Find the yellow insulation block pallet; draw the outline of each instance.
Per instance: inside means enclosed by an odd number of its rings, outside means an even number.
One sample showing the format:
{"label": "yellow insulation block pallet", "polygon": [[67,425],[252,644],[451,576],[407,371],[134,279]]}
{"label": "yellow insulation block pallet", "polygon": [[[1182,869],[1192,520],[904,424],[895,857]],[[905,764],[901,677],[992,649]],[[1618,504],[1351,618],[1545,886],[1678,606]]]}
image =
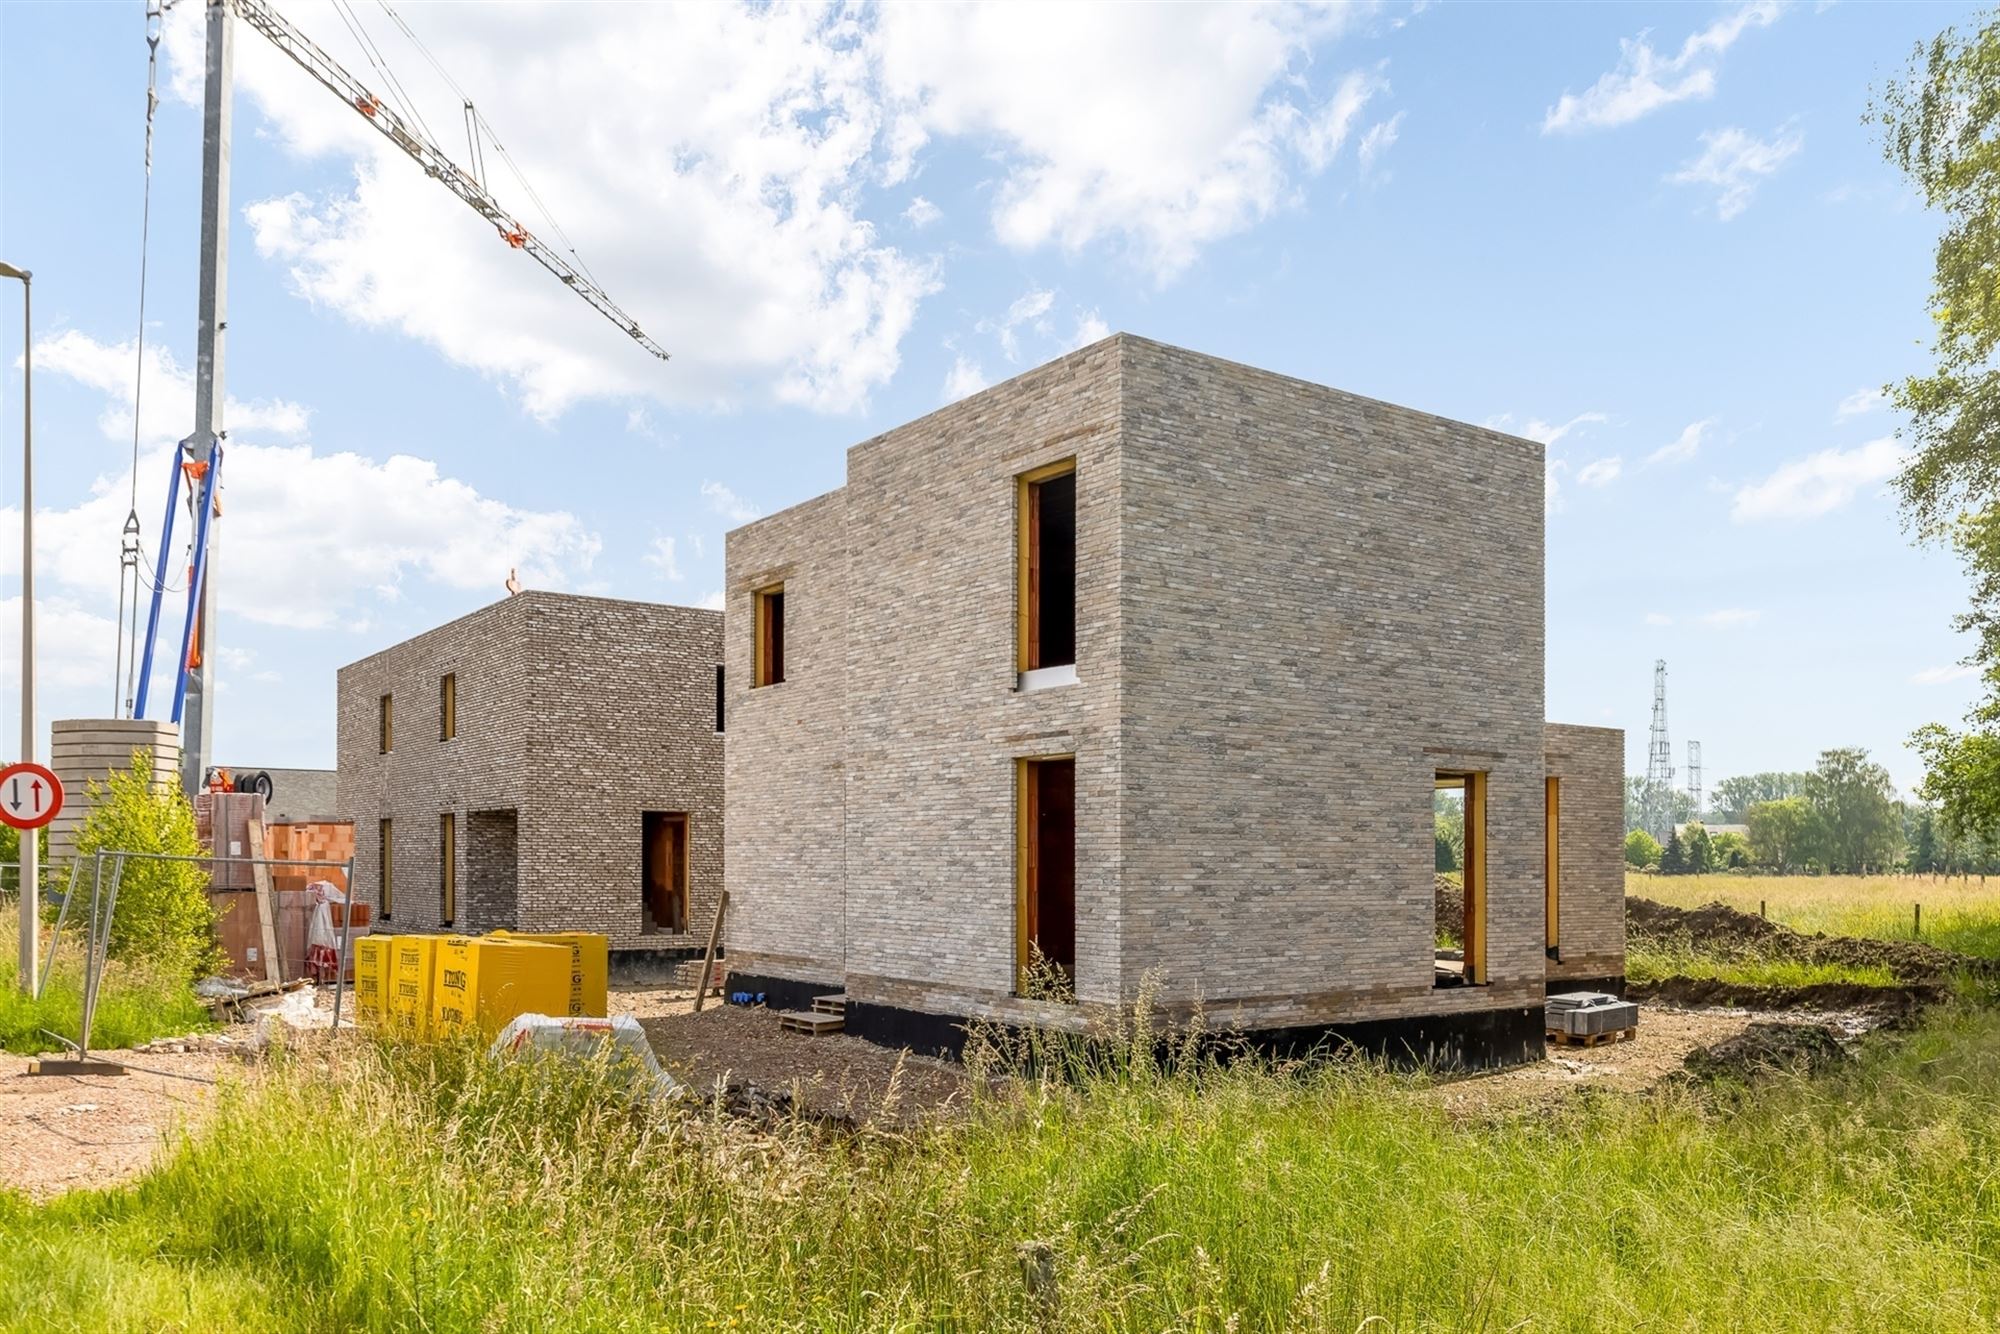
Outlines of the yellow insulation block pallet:
{"label": "yellow insulation block pallet", "polygon": [[359,1020],[366,1023],[380,1023],[384,1016],[392,969],[391,952],[394,937],[371,935],[354,941],[353,997],[354,1011]]}
{"label": "yellow insulation block pallet", "polygon": [[390,960],[391,964],[385,1008],[387,1024],[412,1036],[427,1036],[431,1029],[433,982],[439,943],[443,937],[412,935],[391,937]]}
{"label": "yellow insulation block pallet", "polygon": [[566,948],[518,939],[449,937],[437,948],[432,1003],[433,1030],[442,1035],[474,1028],[488,1038],[518,1015],[529,1013],[557,1016],[566,1014],[571,992],[571,952]]}
{"label": "yellow insulation block pallet", "polygon": [[489,933],[492,938],[537,942],[569,950],[570,985],[568,1009],[562,1013],[574,1017],[607,1017],[608,965],[608,937],[600,933],[571,932],[557,933],[529,933],[500,930]]}

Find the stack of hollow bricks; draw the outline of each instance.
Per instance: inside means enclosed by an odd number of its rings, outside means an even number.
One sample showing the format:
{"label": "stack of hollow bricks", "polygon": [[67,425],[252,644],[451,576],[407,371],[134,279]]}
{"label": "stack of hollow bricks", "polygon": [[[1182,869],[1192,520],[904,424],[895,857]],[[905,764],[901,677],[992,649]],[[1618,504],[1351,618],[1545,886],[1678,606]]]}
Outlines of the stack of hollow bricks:
{"label": "stack of hollow bricks", "polygon": [[[1552,967],[1544,951],[1544,777],[1563,776],[1562,971],[1622,975],[1622,733],[1544,727],[1543,452],[1537,444],[1121,334],[854,447],[844,488],[734,531],[728,536],[728,861],[733,969],[847,992],[853,1002],[959,1016],[1046,1017],[1015,995],[1015,761],[1044,754],[1076,756],[1076,976],[1080,1016],[1125,1004],[1152,975],[1168,1008],[1202,1005],[1225,1021],[1266,1028],[1539,1007]],[[1015,689],[1015,478],[1068,457],[1077,472],[1077,683],[1043,692]],[[1440,770],[1488,775],[1487,986],[1434,987],[1431,787]],[[780,581],[786,590],[786,682],[750,688],[752,597]]]}
{"label": "stack of hollow bricks", "polygon": [[[715,671],[721,660],[722,616],[716,611],[531,591],[514,595],[340,670],[337,734],[340,815],[354,822],[356,893],[378,910],[377,930],[390,931],[580,930],[607,934],[612,949],[685,955],[700,948],[723,883],[722,740],[715,728]],[[642,898],[642,818],[645,811],[682,812],[688,816],[689,930],[678,935],[645,931]],[[441,814],[455,815],[457,914],[448,925],[441,914]],[[392,819],[393,912],[380,920],[379,820]],[[456,676],[456,736],[441,737],[441,677]],[[380,699],[393,696],[393,747],[383,754],[379,745]]]}

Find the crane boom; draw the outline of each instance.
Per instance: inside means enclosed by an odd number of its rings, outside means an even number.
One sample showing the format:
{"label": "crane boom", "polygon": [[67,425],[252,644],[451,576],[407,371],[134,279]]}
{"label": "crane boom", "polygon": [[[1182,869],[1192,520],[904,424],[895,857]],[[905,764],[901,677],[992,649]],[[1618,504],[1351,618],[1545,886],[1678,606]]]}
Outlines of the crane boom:
{"label": "crane boom", "polygon": [[541,240],[496,201],[479,180],[458,165],[444,151],[408,123],[265,0],[232,0],[237,15],[321,84],[343,100],[390,141],[496,228],[504,241],[526,252],[647,351],[665,361],[670,356],[594,282]]}

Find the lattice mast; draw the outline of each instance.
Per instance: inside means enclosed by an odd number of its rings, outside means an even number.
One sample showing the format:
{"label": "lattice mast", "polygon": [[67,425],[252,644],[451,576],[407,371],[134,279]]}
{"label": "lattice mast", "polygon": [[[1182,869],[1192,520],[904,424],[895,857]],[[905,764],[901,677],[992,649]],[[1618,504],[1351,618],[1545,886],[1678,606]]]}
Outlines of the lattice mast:
{"label": "lattice mast", "polygon": [[1687,789],[1691,805],[1691,819],[1698,822],[1703,819],[1703,788],[1701,743],[1696,739],[1687,742]]}
{"label": "lattice mast", "polygon": [[1667,668],[1663,658],[1655,663],[1654,693],[1645,799],[1647,832],[1664,844],[1672,831],[1672,799],[1674,772],[1667,720],[1666,687]]}

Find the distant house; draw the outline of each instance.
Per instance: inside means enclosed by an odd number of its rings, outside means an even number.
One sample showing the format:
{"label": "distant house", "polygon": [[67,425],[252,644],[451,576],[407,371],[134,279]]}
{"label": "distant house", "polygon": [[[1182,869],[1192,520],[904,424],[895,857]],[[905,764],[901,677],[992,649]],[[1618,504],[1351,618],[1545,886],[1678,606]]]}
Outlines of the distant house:
{"label": "distant house", "polygon": [[338,676],[338,809],[354,823],[357,890],[389,930],[575,929],[606,933],[614,950],[685,955],[699,946],[714,912],[723,878],[721,614],[712,610],[524,591],[340,669]]}

